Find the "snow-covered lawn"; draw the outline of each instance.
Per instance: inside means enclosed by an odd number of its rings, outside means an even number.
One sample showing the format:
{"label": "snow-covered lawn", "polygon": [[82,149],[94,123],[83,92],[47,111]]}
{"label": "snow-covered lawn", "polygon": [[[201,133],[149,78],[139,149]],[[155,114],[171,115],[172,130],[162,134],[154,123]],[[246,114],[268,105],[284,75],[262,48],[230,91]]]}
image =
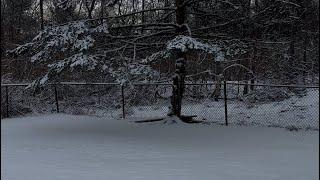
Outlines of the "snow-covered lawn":
{"label": "snow-covered lawn", "polygon": [[[230,124],[244,125],[283,127],[319,130],[319,90],[309,90],[306,95],[301,97],[293,96],[282,101],[277,101],[262,103],[249,103],[235,100],[231,101],[228,101],[228,120]],[[192,115],[196,115],[198,120],[205,120],[210,123],[225,124],[225,109],[224,102],[222,101],[217,102],[208,100],[206,101],[194,103],[186,102],[183,105],[182,110],[183,114]],[[168,105],[131,107],[133,110],[132,117],[140,117],[142,118],[158,116],[164,116],[168,113]]]}
{"label": "snow-covered lawn", "polygon": [[290,131],[278,128],[246,127],[237,127],[233,126],[227,127],[217,125],[161,124],[136,124],[123,120],[118,120],[99,117],[58,114],[53,115],[6,119],[1,120],[1,177],[5,180],[58,180],[62,179],[71,180],[128,180],[132,179],[161,180],[186,180],[190,179],[197,180],[278,180],[300,180],[304,179],[313,180],[319,179],[319,131]]}

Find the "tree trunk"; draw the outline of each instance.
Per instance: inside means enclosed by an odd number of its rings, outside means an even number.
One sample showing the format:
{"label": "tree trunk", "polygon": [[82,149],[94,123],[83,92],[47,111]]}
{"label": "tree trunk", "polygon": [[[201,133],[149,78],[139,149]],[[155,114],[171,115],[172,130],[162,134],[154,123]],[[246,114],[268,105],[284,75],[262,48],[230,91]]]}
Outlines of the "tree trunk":
{"label": "tree trunk", "polygon": [[[167,14],[172,12],[168,11],[164,11],[166,15],[166,18],[164,20],[165,23],[171,23],[172,21],[172,15],[169,15]],[[164,5],[164,7],[170,7],[171,6],[171,2],[169,0],[165,0]]]}
{"label": "tree trunk", "polygon": [[105,10],[105,0],[101,0],[101,15],[100,13],[101,21],[102,25],[103,24],[104,10],[105,12],[104,8]]}
{"label": "tree trunk", "polygon": [[[243,91],[243,95],[245,95],[249,93],[249,76],[247,71],[244,71],[245,75],[244,73],[244,79],[245,83]],[[249,62],[248,61],[245,63],[248,67],[249,66]]]}
{"label": "tree trunk", "polygon": [[[145,0],[142,0],[142,8],[141,19],[141,23],[144,24],[145,24],[145,12],[144,14],[145,6]],[[144,30],[144,28],[141,29],[141,34],[143,34]]]}
{"label": "tree trunk", "polygon": [[[132,11],[135,12],[136,12],[135,4],[135,0],[132,0]],[[135,15],[132,15],[132,24],[135,24],[136,23],[136,19]]]}
{"label": "tree trunk", "polygon": [[294,68],[294,64],[295,58],[294,59],[295,53],[295,46],[294,35],[292,35],[289,48],[289,65],[290,69],[289,67],[287,74],[288,72],[289,83],[291,84],[295,84],[296,80],[296,79],[295,73],[293,69]]}
{"label": "tree trunk", "polygon": [[40,27],[42,31],[44,28],[44,21],[43,6],[43,0],[40,0],[40,20],[41,22]]}
{"label": "tree trunk", "polygon": [[222,75],[219,74],[216,78],[215,85],[214,94],[213,92],[214,100],[217,101],[218,101],[221,94],[222,77]]}
{"label": "tree trunk", "polygon": [[[303,62],[306,67],[307,65],[307,52],[308,40],[308,36],[309,35],[305,34],[304,43],[303,58]],[[306,85],[307,81],[306,83],[307,80],[307,78],[308,74],[307,71],[309,70],[305,69],[303,71],[303,78],[304,78],[303,80]]]}
{"label": "tree trunk", "polygon": [[[257,52],[257,35],[256,28],[254,22],[255,21],[251,18],[255,15],[256,11],[257,1],[255,0],[251,0],[250,3],[250,16],[249,14],[252,23],[251,28],[251,33],[253,37],[251,38],[255,39],[255,42],[253,46],[253,56],[250,62],[250,67],[252,72],[254,73],[255,69],[255,65]],[[250,90],[253,91],[254,89],[254,84],[255,82],[253,78],[251,78],[250,83]]]}
{"label": "tree trunk", "polygon": [[185,76],[185,60],[184,58],[180,58],[176,60],[176,69],[175,73],[173,77],[173,91],[171,99],[171,112],[167,115],[174,115],[178,117],[181,117],[182,100],[184,91],[185,89],[185,82],[184,84]]}
{"label": "tree trunk", "polygon": [[248,85],[248,81],[246,81],[246,85],[245,83],[243,93],[244,95],[248,94],[248,88],[249,90]]}
{"label": "tree trunk", "polygon": [[179,35],[182,34],[185,30],[182,25],[185,23],[185,11],[184,0],[175,0],[176,8],[177,8],[176,11],[176,23],[180,26],[176,29],[176,33]]}
{"label": "tree trunk", "polygon": [[[256,48],[257,44],[257,40],[256,39],[254,44],[253,51],[253,57],[251,63],[251,70],[254,74],[255,72],[255,70],[256,66],[255,66],[257,58],[257,46]],[[252,78],[250,84],[250,90],[252,91],[254,90],[254,86],[255,82],[254,78]]]}
{"label": "tree trunk", "polygon": [[[184,84],[186,74],[185,69],[185,53],[180,51],[176,51],[176,67],[175,73],[173,77],[173,90],[171,100],[171,112],[167,115],[174,115],[178,117],[181,117],[181,111],[183,94],[185,89],[185,82]],[[181,28],[182,26],[185,22],[185,6],[183,6],[184,0],[175,0],[175,4],[177,8],[176,13],[176,19],[177,23],[179,26],[176,30],[176,34],[179,35],[183,34],[184,32],[183,28]]]}
{"label": "tree trunk", "polygon": [[86,0],[85,3],[85,4],[88,11],[88,19],[92,19],[93,17],[92,18],[92,13],[95,7],[96,0],[92,0],[90,6],[87,2]]}

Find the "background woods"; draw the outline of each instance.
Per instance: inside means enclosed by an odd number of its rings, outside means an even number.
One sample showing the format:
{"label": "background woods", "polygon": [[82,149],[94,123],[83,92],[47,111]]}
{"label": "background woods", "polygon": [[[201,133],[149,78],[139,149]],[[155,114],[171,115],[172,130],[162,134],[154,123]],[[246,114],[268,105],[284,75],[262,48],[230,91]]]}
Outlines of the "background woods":
{"label": "background woods", "polygon": [[[221,49],[221,54],[209,53],[205,51],[190,48],[185,52],[187,79],[194,82],[201,81],[215,81],[216,75],[222,73],[227,80],[238,81],[248,81],[252,83],[256,81],[293,84],[318,84],[319,61],[319,55],[319,5],[319,1],[277,0],[267,1],[259,0],[113,0],[1,0],[1,30],[2,82],[29,82],[40,77],[45,76],[47,72],[53,69],[50,64],[65,62],[66,58],[80,59],[98,64],[93,67],[90,63],[79,63],[82,65],[64,68],[62,72],[72,69],[72,73],[49,73],[49,79],[70,80],[104,82],[140,80],[157,81],[169,81],[174,72],[175,58],[165,51],[168,43],[178,35],[183,35]],[[90,30],[84,34],[78,34],[77,42],[62,44],[63,39],[55,46],[56,50],[47,56],[41,56],[35,66],[32,58],[43,49],[39,48],[37,52],[24,52],[23,56],[16,51],[10,54],[4,52],[11,50],[31,41],[43,29],[50,28],[56,32],[56,37],[71,33],[76,33],[80,23],[85,21],[90,23],[79,28],[89,28],[107,26],[108,31],[103,34],[99,31],[94,33]],[[72,51],[66,51],[62,48],[70,48],[78,43],[84,44],[89,47]],[[50,43],[50,33],[43,37],[42,45]],[[82,42],[84,36],[89,38]],[[47,50],[53,51],[51,47]]]}

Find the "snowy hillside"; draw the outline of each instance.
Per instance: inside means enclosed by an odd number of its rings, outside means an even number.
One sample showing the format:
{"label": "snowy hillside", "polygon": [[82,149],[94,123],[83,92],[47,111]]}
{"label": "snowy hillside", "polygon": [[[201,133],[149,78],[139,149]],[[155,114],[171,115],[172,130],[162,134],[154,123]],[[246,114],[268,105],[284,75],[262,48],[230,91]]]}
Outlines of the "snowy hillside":
{"label": "snowy hillside", "polygon": [[77,116],[60,114],[44,116],[6,119],[1,121],[1,151],[2,155],[1,162],[1,178],[8,180],[24,180],[28,179],[39,180],[68,180],[72,179],[83,180],[93,179],[98,180],[117,180],[121,179],[134,180],[158,180],[210,180],[214,179],[225,180],[241,179],[246,180],[299,180],[303,179],[314,180],[319,179],[319,145],[319,131],[303,131],[293,132],[278,128],[240,127],[226,127],[213,125],[161,124],[136,124],[127,121],[85,116]]}

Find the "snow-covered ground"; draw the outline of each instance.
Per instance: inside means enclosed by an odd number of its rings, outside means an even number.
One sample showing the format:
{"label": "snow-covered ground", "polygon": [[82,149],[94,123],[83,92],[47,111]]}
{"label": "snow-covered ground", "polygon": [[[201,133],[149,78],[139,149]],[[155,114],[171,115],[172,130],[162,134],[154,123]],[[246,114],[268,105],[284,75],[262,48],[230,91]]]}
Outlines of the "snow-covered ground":
{"label": "snow-covered ground", "polygon": [[190,179],[197,180],[215,179],[224,180],[299,180],[306,179],[311,180],[319,178],[319,131],[290,131],[279,128],[247,127],[232,126],[228,127],[215,125],[193,124],[137,124],[124,120],[118,120],[104,117],[80,116],[58,114],[52,115],[5,119],[1,120],[1,178],[5,180],[69,180],[73,179],[80,180],[128,180],[132,179],[161,180],[186,180]]}
{"label": "snow-covered ground", "polygon": [[[309,89],[298,95],[284,88],[274,88],[260,87],[250,93],[246,96],[242,95],[237,95],[238,86],[230,86],[228,89],[228,120],[230,124],[237,125],[268,127],[284,127],[294,129],[306,129],[319,130],[319,89]],[[106,89],[102,87],[95,89],[65,87],[63,92],[61,88],[59,92],[62,97],[59,100],[59,106],[60,112],[76,115],[93,115],[108,118],[117,118],[122,117],[122,101],[118,87]],[[126,118],[149,118],[166,116],[169,110],[170,102],[171,89],[166,86],[159,88],[163,98],[156,98],[152,90],[157,88],[154,86],[139,87],[141,88],[133,89],[126,88],[125,104]],[[216,103],[211,97],[214,86],[204,87],[193,86],[187,88],[182,107],[183,114],[188,115],[197,115],[196,120],[204,120],[211,124],[225,124],[225,108],[223,99]],[[54,113],[56,112],[55,100],[51,89],[36,97],[29,96],[21,89],[17,89],[11,97],[9,109],[11,117],[30,115]],[[2,102],[3,115],[5,113],[6,103]]]}
{"label": "snow-covered ground", "polygon": [[[282,101],[277,101],[261,103],[250,103],[243,101],[233,100],[228,101],[228,120],[230,124],[242,125],[279,127],[305,129],[319,130],[319,90],[309,90],[303,97],[293,96]],[[202,102],[185,102],[182,109],[183,114],[192,115],[196,115],[198,120],[204,120],[210,123],[225,124],[225,107],[223,101],[216,102],[211,100],[205,100]],[[142,118],[151,117],[165,116],[168,111],[169,104],[165,105],[144,106],[136,107],[131,107],[133,112],[130,117],[138,117]]]}

